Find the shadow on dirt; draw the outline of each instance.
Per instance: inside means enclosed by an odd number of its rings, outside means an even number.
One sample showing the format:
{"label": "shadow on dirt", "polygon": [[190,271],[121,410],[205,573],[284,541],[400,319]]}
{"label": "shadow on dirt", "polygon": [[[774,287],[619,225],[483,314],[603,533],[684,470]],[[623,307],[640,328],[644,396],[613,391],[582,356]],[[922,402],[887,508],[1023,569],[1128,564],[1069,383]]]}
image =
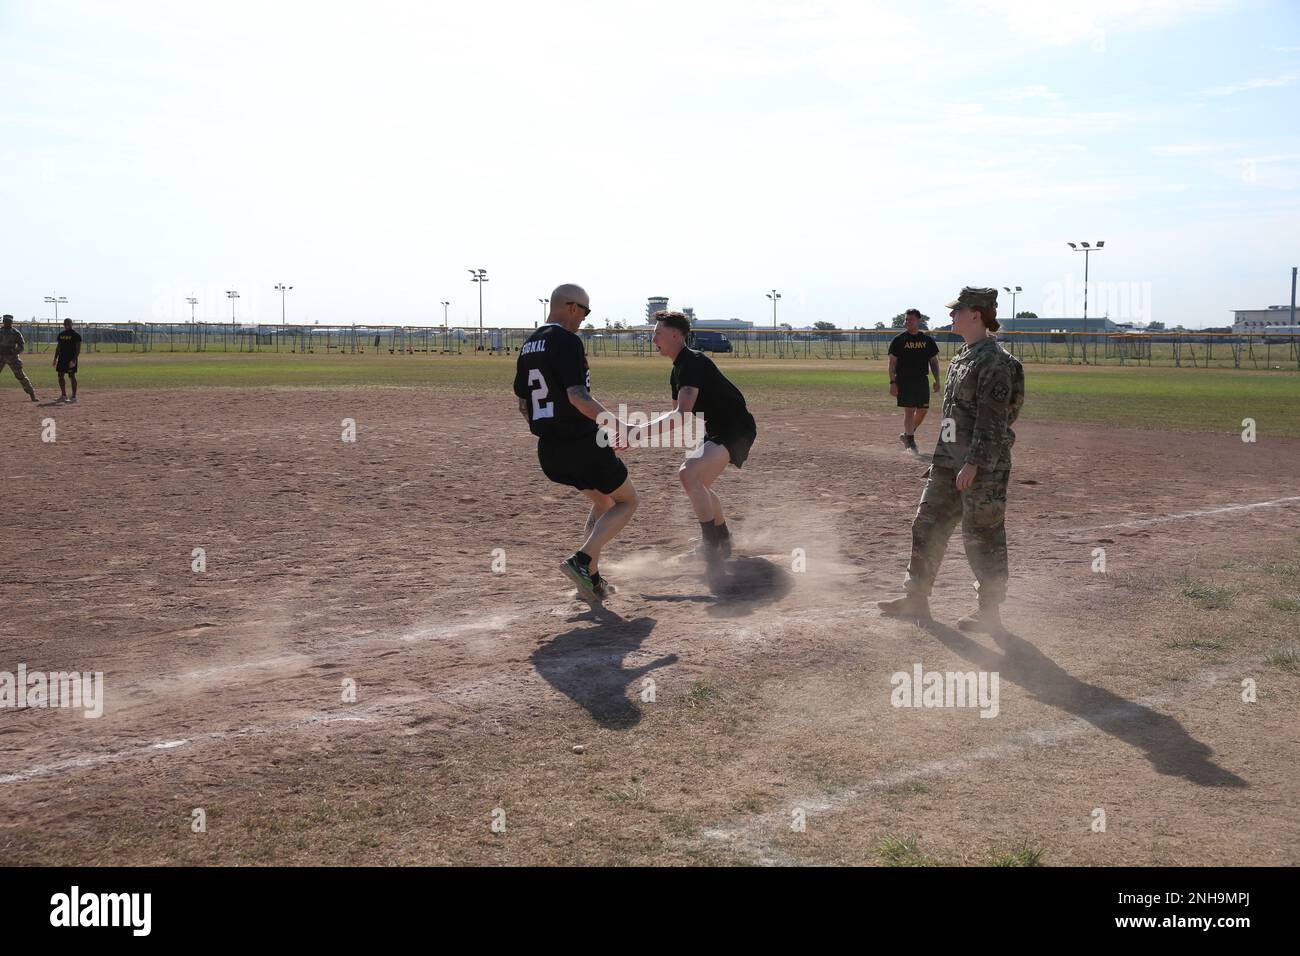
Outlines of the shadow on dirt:
{"label": "shadow on dirt", "polygon": [[761,607],[780,600],[794,588],[794,578],[792,573],[762,558],[756,557],[733,557],[718,568],[706,570],[707,593],[685,594],[642,594],[643,599],[652,601],[675,602],[694,602],[708,604],[706,611],[710,616],[729,618],[746,616]]}
{"label": "shadow on dirt", "polygon": [[1213,762],[1211,748],[1192,737],[1178,720],[1090,684],[1068,673],[1031,643],[1007,631],[993,637],[1003,654],[982,646],[962,632],[935,622],[924,622],[923,629],[981,670],[994,671],[1030,692],[1036,700],[1074,715],[1104,732],[1140,750],[1160,774],[1180,777],[1201,786],[1247,788],[1247,781]]}
{"label": "shadow on dirt", "polygon": [[611,729],[627,729],[639,723],[642,715],[638,704],[629,699],[629,690],[639,699],[642,678],[651,670],[677,662],[676,654],[667,655],[638,667],[624,667],[623,659],[629,654],[637,652],[656,624],[653,618],[644,617],[625,619],[604,608],[594,607],[580,616],[579,620],[594,621],[595,626],[581,626],[562,633],[532,654],[530,658],[538,673],[554,687],[584,708],[599,725]]}

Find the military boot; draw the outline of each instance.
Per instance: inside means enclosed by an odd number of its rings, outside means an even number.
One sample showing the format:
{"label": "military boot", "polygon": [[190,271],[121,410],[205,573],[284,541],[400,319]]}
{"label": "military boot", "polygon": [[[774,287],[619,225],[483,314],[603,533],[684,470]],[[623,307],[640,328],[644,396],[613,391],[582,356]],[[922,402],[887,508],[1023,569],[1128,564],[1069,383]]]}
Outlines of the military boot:
{"label": "military boot", "polygon": [[1000,619],[999,606],[995,603],[981,603],[977,610],[958,619],[957,625],[960,630],[971,633],[996,634],[1002,631],[1002,623]]}
{"label": "military boot", "polygon": [[931,620],[931,613],[927,597],[919,594],[908,594],[901,598],[877,602],[877,607],[887,616],[926,620]]}

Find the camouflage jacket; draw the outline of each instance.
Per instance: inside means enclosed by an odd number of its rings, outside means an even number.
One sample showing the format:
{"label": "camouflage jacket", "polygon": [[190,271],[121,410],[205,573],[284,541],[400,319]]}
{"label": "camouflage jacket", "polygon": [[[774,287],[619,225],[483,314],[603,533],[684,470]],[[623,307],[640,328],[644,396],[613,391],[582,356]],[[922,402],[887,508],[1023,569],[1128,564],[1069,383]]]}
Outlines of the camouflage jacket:
{"label": "camouflage jacket", "polygon": [[[969,463],[988,470],[1009,461],[1009,454],[1015,438],[1011,425],[1016,421],[1025,397],[1024,376],[1021,363],[990,336],[972,344],[966,345],[955,354],[949,364],[942,411],[943,419],[955,422],[955,432],[944,422],[940,422],[940,438],[933,457],[934,464],[957,468]],[[944,441],[945,434],[953,434],[953,441]]]}
{"label": "camouflage jacket", "polygon": [[0,355],[12,356],[21,353],[24,348],[24,341],[22,335],[16,327],[12,327],[7,330],[0,328]]}

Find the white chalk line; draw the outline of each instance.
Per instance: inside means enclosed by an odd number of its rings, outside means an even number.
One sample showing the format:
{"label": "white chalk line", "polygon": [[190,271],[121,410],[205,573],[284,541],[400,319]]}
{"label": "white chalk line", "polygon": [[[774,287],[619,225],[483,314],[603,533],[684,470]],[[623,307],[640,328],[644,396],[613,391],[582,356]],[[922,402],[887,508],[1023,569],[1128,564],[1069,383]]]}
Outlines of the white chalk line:
{"label": "white chalk line", "polygon": [[1204,517],[1270,507],[1278,507],[1291,503],[1300,502],[1300,496],[1290,496],[1267,501],[1226,506],[1205,510],[1165,515],[1075,529],[1063,529],[1063,533],[1078,533],[1162,523],[1186,519]]}
{"label": "white chalk line", "polygon": [[[1020,731],[1001,743],[981,747],[955,758],[935,761],[876,777],[837,792],[787,801],[782,809],[749,816],[733,823],[722,824],[700,831],[704,838],[718,842],[725,842],[757,863],[768,866],[801,865],[798,859],[769,845],[763,834],[789,825],[792,810],[801,808],[807,816],[834,811],[847,806],[863,796],[920,778],[951,775],[979,763],[1011,756],[1033,749],[1051,746],[1098,730],[1093,722],[1112,723],[1139,716],[1144,708],[1152,710],[1184,695],[1148,695],[1090,715],[1076,717],[1045,727]],[[1254,657],[1230,666],[1199,672],[1187,685],[1211,686],[1225,678],[1237,675],[1247,666],[1261,663],[1262,658]]]}
{"label": "white chalk line", "polygon": [[330,713],[314,714],[308,717],[266,725],[254,725],[229,731],[215,731],[177,740],[167,740],[105,753],[87,755],[29,768],[0,776],[0,784],[24,782],[39,777],[95,767],[108,763],[176,751],[212,742],[277,733],[305,726],[349,721],[366,722],[373,720],[372,713],[391,701],[387,699],[352,709],[346,714]]}

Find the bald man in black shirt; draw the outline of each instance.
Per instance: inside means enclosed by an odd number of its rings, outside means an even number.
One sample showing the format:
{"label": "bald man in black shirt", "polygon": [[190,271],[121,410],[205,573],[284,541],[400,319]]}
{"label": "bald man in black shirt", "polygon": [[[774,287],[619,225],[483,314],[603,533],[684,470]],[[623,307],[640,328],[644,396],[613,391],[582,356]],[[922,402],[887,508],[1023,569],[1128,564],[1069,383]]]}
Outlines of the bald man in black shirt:
{"label": "bald man in black shirt", "polygon": [[591,310],[587,293],[579,285],[565,284],[552,291],[548,321],[532,333],[520,349],[513,389],[521,412],[538,441],[537,452],[542,471],[551,481],[578,489],[592,502],[582,546],[560,566],[562,571],[577,586],[579,596],[588,601],[603,601],[615,588],[599,574],[598,565],[602,548],[627,524],[639,502],[626,468],[609,442],[598,440],[598,417],[608,415],[616,427],[623,424],[590,395],[590,373],[581,338],[575,333]]}

